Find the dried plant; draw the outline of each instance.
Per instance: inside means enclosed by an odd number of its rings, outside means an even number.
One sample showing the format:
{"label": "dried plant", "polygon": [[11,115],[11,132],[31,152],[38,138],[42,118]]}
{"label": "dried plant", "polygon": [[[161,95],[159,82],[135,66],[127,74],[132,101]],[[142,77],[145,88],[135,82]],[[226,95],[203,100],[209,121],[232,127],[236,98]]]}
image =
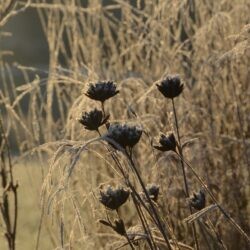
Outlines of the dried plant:
{"label": "dried plant", "polygon": [[13,167],[9,145],[5,132],[1,118],[0,119],[0,155],[1,159],[0,164],[1,189],[0,196],[0,205],[1,225],[3,228],[3,232],[5,237],[8,244],[8,248],[11,250],[15,250],[16,248],[17,221],[18,217],[18,192],[17,194],[18,185],[14,179]]}
{"label": "dried plant", "polygon": [[[122,1],[36,0],[32,1],[1,1],[0,34],[1,43],[9,36],[1,27],[13,16],[28,9],[37,11],[49,52],[49,64],[47,70],[9,62],[11,52],[0,50],[0,106],[7,135],[12,149],[14,144],[17,155],[14,160],[18,162],[30,156],[31,151],[42,163],[41,175],[44,179],[41,198],[42,214],[39,233],[45,227],[54,248],[93,249],[140,248],[149,249],[249,249],[249,167],[250,125],[249,84],[249,18],[250,6],[247,0],[190,1],[150,0]],[[99,186],[123,187],[129,193],[129,197],[117,211],[108,209],[101,203]],[[43,249],[43,241],[38,235],[37,248]],[[14,72],[20,73],[21,77],[16,81]],[[159,141],[153,140],[160,133]],[[115,79],[116,83],[112,81],[101,79]],[[104,199],[107,205],[112,201]]]}

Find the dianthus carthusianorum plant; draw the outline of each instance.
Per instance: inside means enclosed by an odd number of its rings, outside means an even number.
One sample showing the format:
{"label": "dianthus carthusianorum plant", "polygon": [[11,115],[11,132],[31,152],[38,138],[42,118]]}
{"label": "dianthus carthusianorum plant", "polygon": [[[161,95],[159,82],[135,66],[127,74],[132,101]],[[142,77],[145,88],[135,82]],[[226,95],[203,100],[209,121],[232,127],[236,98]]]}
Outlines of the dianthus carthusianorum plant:
{"label": "dianthus carthusianorum plant", "polygon": [[[98,215],[100,227],[96,230],[105,230],[119,238],[112,247],[120,248],[125,246],[135,250],[139,245],[145,249],[201,249],[213,247],[217,249],[226,249],[226,245],[213,220],[213,214],[218,213],[233,226],[233,230],[237,230],[249,245],[250,240],[247,235],[218,201],[203,179],[186,158],[183,150],[192,140],[181,143],[181,129],[178,122],[178,117],[175,100],[183,93],[184,85],[178,75],[169,76],[155,84],[154,88],[159,90],[166,102],[171,102],[174,119],[174,127],[166,129],[167,133],[161,133],[157,142],[154,142],[153,136],[161,131],[151,131],[140,122],[135,111],[133,111],[134,118],[121,121],[113,118],[106,106],[106,102],[118,94],[122,89],[117,90],[117,84],[111,81],[105,81],[89,84],[85,94],[93,102],[92,109],[84,111],[78,120],[81,126],[95,136],[86,142],[66,142],[59,147],[53,160],[52,165],[58,161],[58,156],[62,155],[65,151],[69,152],[71,161],[67,169],[63,175],[63,179],[58,190],[53,194],[49,194],[48,201],[50,211],[55,195],[69,189],[70,185],[74,186],[78,184],[69,182],[74,173],[76,162],[80,161],[83,167],[89,164],[87,160],[92,154],[98,154],[108,169],[106,174],[111,176],[107,181],[98,183],[98,179],[102,180],[102,171],[100,167],[98,174],[89,170],[87,177],[96,179],[97,189],[91,191],[96,201],[95,210]],[[142,175],[143,168],[147,163],[148,155],[138,158],[140,143],[147,144],[155,158],[155,165],[163,154],[173,159],[183,178],[183,184],[179,183],[183,188],[186,197],[179,198],[186,204],[182,209],[186,217],[179,218],[192,236],[193,241],[188,244],[175,233],[176,224],[170,223],[174,214],[164,212],[169,202],[164,198],[166,194],[161,191],[161,186],[157,183],[151,183]],[[61,244],[64,245],[64,224],[61,224]],[[154,174],[155,168],[147,165],[147,171]],[[52,180],[53,172],[49,172],[47,186]],[[87,158],[79,159],[84,152],[88,152]],[[76,214],[80,215],[75,203]],[[192,196],[190,190],[195,190]],[[92,164],[99,164],[97,161]],[[174,178],[168,176],[164,178]]]}

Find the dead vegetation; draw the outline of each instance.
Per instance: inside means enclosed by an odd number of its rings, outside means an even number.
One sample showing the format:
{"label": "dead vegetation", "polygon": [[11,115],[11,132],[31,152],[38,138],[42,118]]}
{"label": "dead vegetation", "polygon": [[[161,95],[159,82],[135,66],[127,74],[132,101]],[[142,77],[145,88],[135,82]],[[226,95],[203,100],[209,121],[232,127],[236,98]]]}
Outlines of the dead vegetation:
{"label": "dead vegetation", "polygon": [[[39,75],[40,70],[28,65],[14,65],[23,75],[23,85],[16,87],[10,65],[5,59],[8,53],[0,50],[0,103],[7,135],[17,144],[20,158],[26,158],[32,151],[50,169],[42,171],[44,178],[41,197],[42,226],[47,228],[54,248],[73,249],[117,249],[124,246],[137,249],[137,244],[146,249],[169,249],[193,249],[198,241],[199,249],[249,249],[249,183],[250,109],[249,60],[250,6],[249,1],[239,0],[211,1],[168,1],[164,0],[110,1],[91,0],[87,2],[67,0],[47,1],[37,0],[32,2],[18,2],[13,10],[25,8],[35,8],[38,12],[49,50],[49,68],[44,78]],[[144,130],[134,149],[123,150],[128,144],[114,143],[116,137],[105,137],[109,125],[106,118],[111,122],[135,124]],[[130,197],[117,213],[107,210],[99,201],[99,185],[112,187],[125,186],[130,192]],[[88,84],[114,79],[120,94],[105,101],[105,107],[86,96]],[[161,95],[156,86],[170,74],[179,74],[185,86],[183,92],[172,103]],[[85,130],[78,121],[83,112],[88,112],[96,107],[102,116],[97,132]],[[170,131],[174,132],[178,149],[162,153],[151,147],[157,143],[156,136],[161,132],[165,134]],[[206,207],[195,213],[194,209],[189,209],[190,199],[197,201],[200,190],[206,194]],[[157,202],[151,200],[144,188],[151,183],[156,183],[160,189]],[[26,113],[22,107],[22,101],[28,97],[29,104]],[[42,240],[38,237],[37,248],[42,247]],[[45,163],[44,156],[50,160]],[[2,37],[7,33],[0,33]]]}

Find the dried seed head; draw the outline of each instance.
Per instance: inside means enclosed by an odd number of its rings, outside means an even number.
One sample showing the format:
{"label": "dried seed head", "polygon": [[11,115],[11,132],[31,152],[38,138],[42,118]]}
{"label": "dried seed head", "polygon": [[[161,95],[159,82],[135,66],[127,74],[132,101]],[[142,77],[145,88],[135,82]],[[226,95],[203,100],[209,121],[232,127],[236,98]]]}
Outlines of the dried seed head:
{"label": "dried seed head", "polygon": [[93,84],[94,83],[90,83],[87,91],[85,95],[94,100],[103,102],[119,93],[119,90],[116,90],[116,85],[115,83],[111,81],[106,81],[108,82],[102,81],[104,82],[100,82]]}
{"label": "dried seed head", "polygon": [[171,151],[176,151],[177,142],[176,141],[175,137],[173,133],[168,133],[167,135],[161,134],[159,140],[159,144],[161,145],[157,146],[155,146],[153,147],[161,151],[168,151],[173,150]]}
{"label": "dried seed head", "polygon": [[124,223],[122,219],[118,219],[120,220],[116,220],[114,221],[115,225],[113,227],[114,230],[119,234],[123,236],[126,234],[126,231]]}
{"label": "dried seed head", "polygon": [[126,202],[128,198],[130,193],[129,190],[127,190],[121,187],[114,189],[109,185],[104,189],[100,190],[100,195],[99,199],[102,204],[106,207],[112,210],[118,209],[120,206]]}
{"label": "dried seed head", "polygon": [[110,227],[117,233],[123,236],[126,234],[125,224],[124,223],[122,219],[116,220],[115,220],[113,225],[110,221],[102,220],[103,219],[99,220],[100,223],[106,226]]}
{"label": "dried seed head", "polygon": [[109,116],[104,117],[103,114],[103,112],[95,108],[95,109],[89,112],[87,112],[83,113],[81,119],[80,117],[79,122],[86,128],[84,129],[91,130],[96,130],[105,123],[106,123],[109,118]]}
{"label": "dried seed head", "polygon": [[181,81],[179,76],[175,75],[176,76],[169,76],[165,79],[159,84],[157,84],[157,87],[160,92],[167,98],[171,98],[172,99],[180,95],[183,90],[183,84],[181,84]]}
{"label": "dried seed head", "polygon": [[109,126],[107,137],[113,140],[118,144],[124,148],[128,147],[132,148],[134,145],[138,143],[142,134],[142,128],[137,126],[125,124],[113,124]]}
{"label": "dried seed head", "polygon": [[158,198],[159,192],[159,185],[157,185],[153,183],[152,184],[148,184],[146,188],[147,191],[151,199],[156,202]]}
{"label": "dried seed head", "polygon": [[205,206],[206,201],[205,196],[205,194],[201,189],[198,194],[197,192],[196,194],[194,193],[192,198],[190,200],[190,205],[197,210],[200,210],[204,208]]}

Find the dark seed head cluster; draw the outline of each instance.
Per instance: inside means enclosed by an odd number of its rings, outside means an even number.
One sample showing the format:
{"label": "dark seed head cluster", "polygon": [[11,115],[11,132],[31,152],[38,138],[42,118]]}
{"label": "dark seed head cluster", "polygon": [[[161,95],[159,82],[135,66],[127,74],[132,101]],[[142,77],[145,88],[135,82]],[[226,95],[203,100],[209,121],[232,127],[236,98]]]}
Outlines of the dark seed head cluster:
{"label": "dark seed head cluster", "polygon": [[194,193],[192,198],[190,200],[190,205],[197,210],[201,210],[201,209],[205,208],[206,201],[205,197],[205,193],[201,190],[197,193]]}
{"label": "dark seed head cluster", "polygon": [[87,96],[91,99],[102,102],[104,102],[108,99],[118,94],[119,92],[120,91],[116,89],[116,85],[114,82],[110,81],[101,81],[103,82],[98,82],[94,84],[92,83],[90,83],[87,91],[85,94]]}
{"label": "dark seed head cluster", "polygon": [[146,188],[149,195],[152,200],[156,202],[158,198],[159,194],[159,185],[157,185],[153,183],[152,184],[148,184]]}
{"label": "dark seed head cluster", "polygon": [[125,124],[121,124],[117,123],[118,124],[111,124],[108,130],[107,137],[111,139],[116,143],[123,147],[124,148],[129,147],[131,148],[138,143],[141,137],[142,133],[142,128],[138,126],[134,125]]}
{"label": "dark seed head cluster", "polygon": [[179,76],[175,75],[176,76],[168,76],[159,84],[157,84],[157,87],[160,92],[167,98],[173,99],[174,98],[178,96],[182,93],[183,89],[183,84],[182,84]]}
{"label": "dark seed head cluster", "polygon": [[153,147],[161,151],[176,151],[177,142],[176,141],[175,137],[173,133],[170,133],[166,135],[162,134],[160,136],[159,141],[159,145],[156,145]]}
{"label": "dark seed head cluster", "polygon": [[91,130],[98,130],[99,127],[106,123],[109,118],[109,116],[104,117],[103,113],[102,111],[95,108],[94,110],[88,112],[84,112],[79,120],[79,122],[86,128],[84,129]]}
{"label": "dark seed head cluster", "polygon": [[99,199],[102,204],[106,207],[112,210],[116,210],[122,205],[126,202],[130,194],[130,191],[123,188],[124,187],[114,188],[109,185],[104,189],[101,189],[100,191],[100,195]]}

